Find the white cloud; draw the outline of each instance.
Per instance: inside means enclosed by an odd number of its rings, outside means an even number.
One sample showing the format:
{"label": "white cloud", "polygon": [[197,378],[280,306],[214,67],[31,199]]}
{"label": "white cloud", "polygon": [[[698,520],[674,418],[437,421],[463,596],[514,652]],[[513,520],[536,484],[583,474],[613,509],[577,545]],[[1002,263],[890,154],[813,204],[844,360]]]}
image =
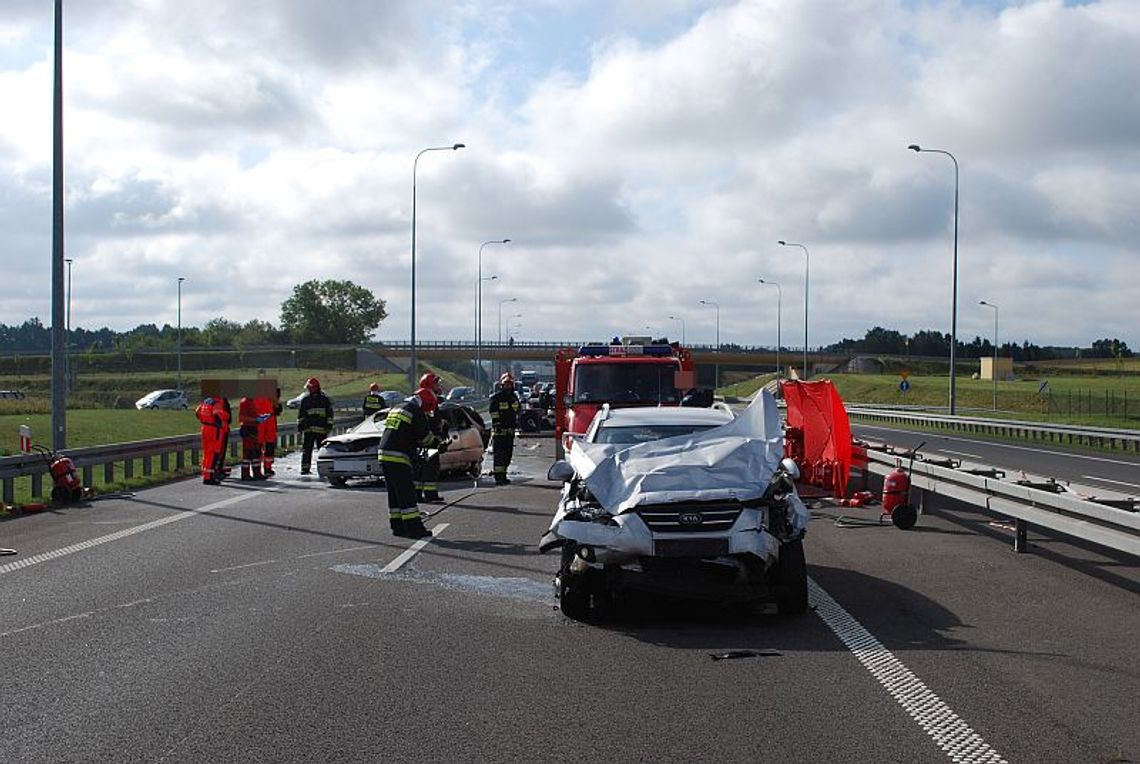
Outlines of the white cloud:
{"label": "white cloud", "polygon": [[[782,283],[784,344],[802,338],[803,256],[774,243],[784,237],[811,248],[811,344],[862,335],[871,326],[948,331],[953,166],[945,156],[907,152],[909,142],[953,151],[961,164],[959,335],[989,333],[990,313],[972,309],[980,298],[1002,305],[1002,323],[1038,344],[1086,343],[1117,335],[1136,346],[1137,307],[1127,285],[1138,259],[1135,203],[1140,186],[1140,4],[1111,0],[1071,6],[1052,0],[999,4],[857,0],[840,4],[791,0],[542,3],[280,2],[173,4],[156,0],[120,0],[68,11],[66,37],[68,256],[76,258],[72,325],[125,327],[173,319],[175,278],[184,275],[183,323],[200,325],[217,316],[275,321],[293,285],[311,278],[351,278],[389,302],[381,338],[408,337],[412,163],[420,148],[464,141],[466,149],[423,156],[418,168],[417,335],[439,339],[471,336],[478,243],[509,236],[511,245],[485,250],[484,335],[494,336],[499,300],[517,296],[523,338],[598,338],[650,326],[677,336],[682,315],[690,342],[714,342],[715,313],[698,300],[720,302],[722,342],[771,343],[775,336],[774,290],[755,283],[761,277]],[[10,118],[0,125],[0,258],[14,278],[0,323],[49,316],[51,12],[28,0],[0,8],[0,86]]]}

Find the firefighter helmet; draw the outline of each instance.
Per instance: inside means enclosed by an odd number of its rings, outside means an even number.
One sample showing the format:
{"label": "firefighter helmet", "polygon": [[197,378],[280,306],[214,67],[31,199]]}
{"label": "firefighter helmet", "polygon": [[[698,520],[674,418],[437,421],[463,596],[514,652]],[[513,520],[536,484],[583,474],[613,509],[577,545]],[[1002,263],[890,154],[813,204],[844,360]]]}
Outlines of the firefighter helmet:
{"label": "firefighter helmet", "polygon": [[510,372],[504,372],[500,378],[500,385],[505,388],[506,387],[514,387],[514,379]]}
{"label": "firefighter helmet", "polygon": [[431,390],[436,395],[442,395],[443,391],[441,382],[437,376],[432,372],[427,372],[420,377],[418,388]]}
{"label": "firefighter helmet", "polygon": [[314,377],[310,377],[305,384],[305,388],[311,392],[320,390],[320,383],[318,379]]}
{"label": "firefighter helmet", "polygon": [[423,386],[416,390],[415,395],[419,400],[423,411],[429,415],[436,411],[438,404],[438,400],[435,393],[430,389]]}
{"label": "firefighter helmet", "polygon": [[378,383],[372,383],[369,387],[369,391],[372,392],[378,392],[380,391],[380,387]]}

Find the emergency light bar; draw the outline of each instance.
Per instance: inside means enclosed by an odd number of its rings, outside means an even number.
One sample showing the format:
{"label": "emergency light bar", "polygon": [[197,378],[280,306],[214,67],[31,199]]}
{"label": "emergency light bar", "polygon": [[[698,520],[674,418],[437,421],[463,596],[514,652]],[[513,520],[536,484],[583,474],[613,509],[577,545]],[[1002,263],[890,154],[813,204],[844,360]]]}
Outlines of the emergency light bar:
{"label": "emergency light bar", "polygon": [[594,357],[605,356],[621,357],[628,356],[673,357],[673,348],[668,345],[604,345],[598,344],[581,346],[578,351],[579,356],[590,356]]}

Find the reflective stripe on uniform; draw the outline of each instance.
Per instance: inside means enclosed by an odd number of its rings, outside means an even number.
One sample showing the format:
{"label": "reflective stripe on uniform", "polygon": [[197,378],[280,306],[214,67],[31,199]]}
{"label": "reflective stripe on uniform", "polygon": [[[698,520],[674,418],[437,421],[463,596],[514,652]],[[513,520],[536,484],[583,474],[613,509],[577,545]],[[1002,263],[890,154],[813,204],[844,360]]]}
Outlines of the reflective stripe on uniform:
{"label": "reflective stripe on uniform", "polygon": [[413,466],[409,455],[399,451],[379,451],[379,461],[384,462],[403,464],[409,467]]}
{"label": "reflective stripe on uniform", "polygon": [[386,417],[384,427],[390,429],[397,429],[404,424],[411,424],[412,420],[412,415],[404,410],[394,409]]}

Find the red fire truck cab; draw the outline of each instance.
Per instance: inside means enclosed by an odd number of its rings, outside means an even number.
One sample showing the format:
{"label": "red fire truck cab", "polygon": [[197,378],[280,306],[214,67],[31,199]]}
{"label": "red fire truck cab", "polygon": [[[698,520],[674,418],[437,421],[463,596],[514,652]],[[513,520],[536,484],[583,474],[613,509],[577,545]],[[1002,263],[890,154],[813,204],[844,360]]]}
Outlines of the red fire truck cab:
{"label": "red fire truck cab", "polygon": [[593,344],[558,351],[555,360],[555,418],[556,458],[562,459],[575,438],[583,434],[603,404],[608,403],[612,407],[679,405],[684,394],[695,386],[694,367],[690,351],[674,343],[629,344],[615,342],[610,344]]}

